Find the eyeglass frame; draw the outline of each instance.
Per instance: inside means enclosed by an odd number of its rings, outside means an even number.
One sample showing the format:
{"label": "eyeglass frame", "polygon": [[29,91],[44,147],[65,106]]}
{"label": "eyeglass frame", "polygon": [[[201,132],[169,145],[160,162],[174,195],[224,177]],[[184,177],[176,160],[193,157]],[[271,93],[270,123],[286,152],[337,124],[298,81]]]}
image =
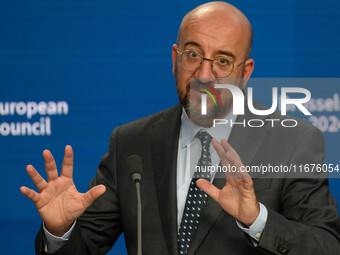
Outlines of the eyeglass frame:
{"label": "eyeglass frame", "polygon": [[[236,65],[230,60],[226,58],[226,60],[230,62],[232,65],[232,69],[230,73],[226,76],[222,77],[217,77],[217,75],[215,75],[215,73],[213,69],[213,62],[216,60],[221,59],[219,58],[212,59],[201,56],[199,53],[193,50],[185,50],[182,52],[181,53],[178,49],[177,51],[177,55],[178,53],[181,57],[181,61],[182,67],[186,70],[190,72],[195,72],[200,69],[204,60],[210,61],[211,63],[211,70],[215,77],[216,78],[226,78],[230,76],[232,74],[235,67],[238,67],[245,63],[248,59],[246,59],[242,62],[241,63]],[[184,67],[183,62],[183,57],[182,57],[185,52],[193,52],[197,54],[201,59],[200,65],[194,70],[190,70]]]}

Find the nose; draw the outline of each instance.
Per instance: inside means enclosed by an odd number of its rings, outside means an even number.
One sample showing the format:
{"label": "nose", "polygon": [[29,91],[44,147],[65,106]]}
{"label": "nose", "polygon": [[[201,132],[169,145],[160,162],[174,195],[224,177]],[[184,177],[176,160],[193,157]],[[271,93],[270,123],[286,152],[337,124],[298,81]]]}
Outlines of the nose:
{"label": "nose", "polygon": [[215,78],[215,77],[212,71],[211,64],[212,64],[210,60],[204,59],[203,62],[200,67],[195,73],[195,78]]}

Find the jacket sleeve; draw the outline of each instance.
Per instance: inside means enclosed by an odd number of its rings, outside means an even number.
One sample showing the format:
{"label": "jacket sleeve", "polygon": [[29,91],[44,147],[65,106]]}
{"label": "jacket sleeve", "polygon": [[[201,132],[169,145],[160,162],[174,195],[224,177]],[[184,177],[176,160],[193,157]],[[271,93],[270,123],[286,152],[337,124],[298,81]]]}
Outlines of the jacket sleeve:
{"label": "jacket sleeve", "polygon": [[[340,223],[336,201],[329,191],[328,178],[328,174],[319,173],[315,172],[304,173],[296,178],[293,174],[289,175],[282,181],[284,182],[280,200],[282,211],[279,213],[267,207],[268,211],[268,215],[267,222],[259,242],[258,247],[263,250],[263,254],[268,254],[268,251],[273,254],[308,255],[329,255],[340,254]],[[312,126],[296,143],[295,150],[291,153],[290,162],[292,165],[315,164],[322,164],[325,153],[324,139],[322,133],[317,129]]]}

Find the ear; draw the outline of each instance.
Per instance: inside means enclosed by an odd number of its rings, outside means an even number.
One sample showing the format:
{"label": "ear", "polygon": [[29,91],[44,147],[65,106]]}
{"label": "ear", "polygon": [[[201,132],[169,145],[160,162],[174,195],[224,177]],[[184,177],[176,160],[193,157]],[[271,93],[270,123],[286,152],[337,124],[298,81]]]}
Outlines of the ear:
{"label": "ear", "polygon": [[172,57],[173,67],[172,71],[175,76],[175,69],[177,58],[177,52],[178,46],[175,44],[173,44],[172,49]]}
{"label": "ear", "polygon": [[[247,81],[250,77],[254,69],[254,61],[253,59],[249,59],[243,64],[245,65],[243,74],[243,78]],[[243,90],[245,88],[247,83],[246,84],[246,81],[242,87]]]}

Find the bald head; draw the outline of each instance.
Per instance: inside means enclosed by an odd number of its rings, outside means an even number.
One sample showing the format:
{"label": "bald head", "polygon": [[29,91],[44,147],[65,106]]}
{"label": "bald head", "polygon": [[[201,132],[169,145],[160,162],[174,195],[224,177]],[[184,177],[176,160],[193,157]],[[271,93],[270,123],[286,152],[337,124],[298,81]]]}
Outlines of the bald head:
{"label": "bald head", "polygon": [[[242,33],[242,37],[244,41],[244,55],[245,59],[249,59],[252,44],[253,36],[252,28],[250,23],[244,14],[238,9],[232,5],[225,2],[210,2],[199,6],[192,10],[187,14],[185,16],[182,21],[178,32],[177,41],[177,45],[180,45],[182,39],[183,33],[185,33],[186,28],[191,24],[197,24],[200,22],[207,22],[213,20],[217,20],[220,24],[220,30],[227,26],[233,26],[238,33]],[[220,31],[216,31],[217,34]]]}

